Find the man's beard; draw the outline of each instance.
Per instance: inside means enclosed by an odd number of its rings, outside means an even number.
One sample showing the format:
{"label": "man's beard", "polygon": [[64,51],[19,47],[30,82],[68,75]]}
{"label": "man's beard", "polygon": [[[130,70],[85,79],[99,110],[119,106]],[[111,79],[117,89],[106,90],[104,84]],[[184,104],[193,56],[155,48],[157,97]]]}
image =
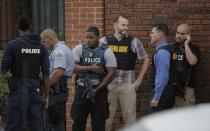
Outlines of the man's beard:
{"label": "man's beard", "polygon": [[121,31],[122,38],[128,38],[128,32],[126,31]]}
{"label": "man's beard", "polygon": [[174,37],[174,38],[176,42],[176,43],[180,43],[180,44],[184,43],[184,41],[178,38]]}

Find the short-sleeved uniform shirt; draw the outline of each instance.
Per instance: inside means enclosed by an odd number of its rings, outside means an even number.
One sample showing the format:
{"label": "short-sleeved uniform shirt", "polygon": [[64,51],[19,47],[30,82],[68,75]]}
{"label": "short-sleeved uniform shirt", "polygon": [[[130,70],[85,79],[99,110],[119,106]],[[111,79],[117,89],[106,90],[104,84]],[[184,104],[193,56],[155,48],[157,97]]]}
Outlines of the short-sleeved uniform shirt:
{"label": "short-sleeved uniform shirt", "polygon": [[63,68],[65,70],[64,74],[65,76],[69,76],[70,77],[73,71],[74,63],[74,57],[72,52],[70,48],[67,45],[66,46],[64,41],[61,41],[59,42],[54,46],[52,51],[50,55],[50,72],[54,71],[52,70],[58,68]]}

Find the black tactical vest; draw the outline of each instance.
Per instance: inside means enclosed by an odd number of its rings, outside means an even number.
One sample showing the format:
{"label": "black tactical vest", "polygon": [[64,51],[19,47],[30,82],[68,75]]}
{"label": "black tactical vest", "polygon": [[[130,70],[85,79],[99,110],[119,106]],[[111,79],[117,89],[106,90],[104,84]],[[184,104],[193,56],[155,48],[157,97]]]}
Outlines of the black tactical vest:
{"label": "black tactical vest", "polygon": [[175,53],[175,58],[176,58],[175,62],[177,70],[178,80],[179,81],[183,83],[185,83],[185,82],[188,78],[189,76],[190,78],[189,71],[191,72],[191,68],[190,70],[191,67],[189,63],[187,62],[186,55],[184,47],[183,48],[180,44],[176,43],[173,45],[173,49]]}
{"label": "black tactical vest", "polygon": [[117,69],[124,70],[133,70],[136,63],[137,56],[136,53],[133,52],[131,48],[131,43],[133,39],[133,37],[132,36],[128,36],[128,38],[123,38],[123,39],[119,41],[112,35],[110,35],[106,37],[108,46],[110,47],[108,48],[111,48],[115,55],[117,62]]}
{"label": "black tactical vest", "polygon": [[40,44],[36,44],[26,40],[22,39],[24,38],[19,38],[17,39],[16,40],[17,48],[16,53],[13,59],[11,70],[13,77],[24,78],[38,78],[39,76],[41,64],[41,60],[43,52],[42,48]]}
{"label": "black tactical vest", "polygon": [[167,45],[165,46],[163,46],[161,47],[153,53],[152,60],[152,83],[153,87],[155,85],[154,82],[155,84],[156,69],[154,61],[154,57],[156,53],[157,54],[159,50],[168,50],[170,53],[171,57],[170,62],[169,77],[168,83],[167,86],[170,85],[175,85],[176,83],[176,74],[175,72],[176,70],[174,62],[174,52],[171,46]]}

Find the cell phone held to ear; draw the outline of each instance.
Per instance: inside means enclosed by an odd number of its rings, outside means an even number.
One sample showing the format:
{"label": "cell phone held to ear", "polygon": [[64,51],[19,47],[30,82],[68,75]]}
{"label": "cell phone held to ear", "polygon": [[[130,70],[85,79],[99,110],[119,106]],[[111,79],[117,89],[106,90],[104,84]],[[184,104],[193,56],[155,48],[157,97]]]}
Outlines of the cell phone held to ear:
{"label": "cell phone held to ear", "polygon": [[190,34],[186,35],[185,34],[185,38],[184,42],[189,44],[191,42],[191,38]]}

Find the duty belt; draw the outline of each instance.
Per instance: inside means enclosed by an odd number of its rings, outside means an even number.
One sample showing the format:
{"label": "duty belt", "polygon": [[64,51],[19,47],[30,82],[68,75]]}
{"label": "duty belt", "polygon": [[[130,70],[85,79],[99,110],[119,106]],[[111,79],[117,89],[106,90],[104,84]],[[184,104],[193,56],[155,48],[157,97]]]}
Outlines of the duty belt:
{"label": "duty belt", "polygon": [[[99,85],[101,80],[99,79],[91,79],[89,84],[92,86],[94,86]],[[85,82],[87,82],[84,78],[81,78],[77,79],[77,84],[80,86],[85,86]]]}

